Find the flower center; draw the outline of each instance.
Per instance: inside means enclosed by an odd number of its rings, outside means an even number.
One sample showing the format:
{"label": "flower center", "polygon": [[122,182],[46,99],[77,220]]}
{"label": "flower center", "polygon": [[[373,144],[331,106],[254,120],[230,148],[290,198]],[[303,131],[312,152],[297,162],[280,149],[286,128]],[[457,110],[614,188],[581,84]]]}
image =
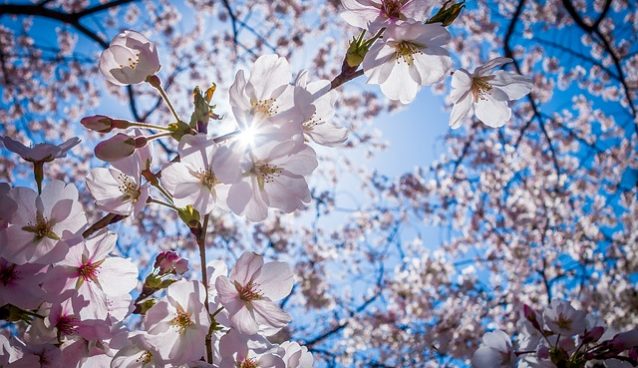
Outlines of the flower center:
{"label": "flower center", "polygon": [[261,293],[257,288],[257,284],[256,286],[252,281],[244,286],[242,286],[239,282],[235,281],[234,285],[236,289],[239,294],[240,299],[246,302],[248,302],[261,299],[263,295]]}
{"label": "flower center", "polygon": [[253,113],[267,117],[271,117],[278,112],[278,107],[276,104],[276,100],[272,98],[264,100],[255,100],[251,101],[251,105]]}
{"label": "flower center", "polygon": [[396,52],[395,50],[396,58],[398,63],[402,62],[402,61],[409,65],[412,65],[414,61],[414,54],[423,54],[422,50],[424,47],[420,45],[413,42],[406,41],[402,41],[395,46]]}
{"label": "flower center", "polygon": [[0,281],[3,285],[7,286],[8,285],[17,278],[17,273],[16,275],[15,269],[16,265],[15,264],[11,264],[4,268],[0,269]]}
{"label": "flower center", "polygon": [[119,189],[124,196],[125,200],[129,199],[134,202],[138,200],[140,193],[139,187],[135,181],[130,177],[122,173],[119,173],[117,179],[119,183]]}
{"label": "flower center", "polygon": [[213,188],[212,187],[219,183],[219,182],[214,174],[211,170],[201,170],[192,174],[201,181],[199,182],[210,190]]}
{"label": "flower center", "polygon": [[255,359],[245,358],[242,362],[237,364],[236,366],[239,368],[259,368]]}
{"label": "flower center", "polygon": [[568,318],[562,315],[559,315],[559,317],[557,321],[556,322],[558,326],[562,329],[569,330],[572,328],[572,321]]}
{"label": "flower center", "polygon": [[276,177],[280,175],[283,169],[273,165],[267,164],[255,164],[251,170],[250,173],[256,177],[259,186],[262,191],[266,183],[272,183]]}
{"label": "flower center", "polygon": [[30,232],[34,234],[35,241],[39,241],[46,237],[53,240],[60,240],[60,238],[54,233],[52,229],[54,224],[46,219],[42,214],[38,213],[36,215],[36,223],[34,224],[29,223],[29,225],[22,228],[23,231]]}
{"label": "flower center", "polygon": [[312,131],[316,126],[323,123],[323,121],[319,118],[317,118],[316,114],[313,114],[313,116],[302,124],[305,131]]}
{"label": "flower center", "polygon": [[178,330],[181,335],[185,333],[188,328],[194,324],[190,318],[191,314],[187,312],[179,305],[177,308],[177,316],[171,320],[170,324]]}
{"label": "flower center", "polygon": [[473,95],[475,102],[482,98],[487,93],[492,89],[492,85],[489,83],[493,76],[485,76],[483,77],[473,77],[472,82],[471,91]]}
{"label": "flower center", "polygon": [[123,67],[128,66],[130,69],[135,70],[137,65],[139,64],[139,57],[137,54],[133,57],[128,57],[127,60],[126,65],[120,64],[120,68],[125,68]]}
{"label": "flower center", "polygon": [[82,264],[78,268],[78,274],[80,281],[91,281],[96,282],[98,273],[99,273],[99,269],[103,261],[95,262],[95,263],[89,260],[84,260]]}
{"label": "flower center", "polygon": [[386,15],[389,19],[401,19],[401,9],[403,5],[404,0],[383,0],[381,7],[382,13]]}
{"label": "flower center", "polygon": [[78,325],[77,326],[78,319],[73,316],[61,316],[56,326],[56,327],[61,335],[73,335],[76,333]]}
{"label": "flower center", "polygon": [[135,361],[139,363],[146,364],[151,363],[153,356],[152,352],[148,351],[144,351],[137,360]]}

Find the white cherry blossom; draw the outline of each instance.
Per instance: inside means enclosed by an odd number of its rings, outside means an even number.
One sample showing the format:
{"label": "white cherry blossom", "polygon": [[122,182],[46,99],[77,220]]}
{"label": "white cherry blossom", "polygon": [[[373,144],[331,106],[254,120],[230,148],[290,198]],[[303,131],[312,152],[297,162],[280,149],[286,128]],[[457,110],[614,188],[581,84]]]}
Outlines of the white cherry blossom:
{"label": "white cherry blossom", "polygon": [[208,314],[204,306],[205,292],[203,285],[199,282],[195,281],[180,280],[170,285],[167,289],[166,297],[160,301],[147,311],[144,321],[144,328],[149,334],[148,339],[160,352],[163,358],[170,361],[174,364],[182,364],[197,360],[205,355],[205,337],[209,329],[210,321]]}
{"label": "white cherry blossom", "polygon": [[239,180],[241,174],[240,167],[240,161],[241,153],[232,150],[225,146],[220,145],[202,135],[196,136],[185,136],[180,143],[179,150],[180,161],[171,164],[162,171],[161,182],[163,186],[172,195],[176,206],[181,208],[191,204],[202,215],[207,214],[212,210],[215,204],[221,204],[225,201],[229,186],[227,185]]}
{"label": "white cherry blossom", "polygon": [[308,110],[305,114],[305,119],[302,124],[304,134],[307,139],[311,140],[320,145],[331,146],[339,145],[347,140],[347,129],[338,126],[331,121],[334,115],[334,107],[336,100],[336,93],[331,90],[331,83],[327,80],[319,80],[308,83],[308,73],[304,71],[297,78],[295,85],[304,89],[295,95],[298,106],[307,106]]}
{"label": "white cherry blossom", "polygon": [[450,41],[450,33],[441,24],[424,24],[417,22],[406,22],[396,26],[388,27],[384,33],[382,42],[376,42],[365,55],[362,65],[365,75],[369,78],[368,83],[380,85],[383,94],[387,97],[405,104],[413,101],[422,86],[431,85],[442,79],[451,66],[451,60],[445,47]]}
{"label": "white cherry blossom", "polygon": [[17,204],[17,208],[10,220],[11,224],[4,230],[0,231],[0,243],[4,244],[0,251],[1,255],[7,260],[16,264],[33,263],[45,264],[59,261],[64,258],[68,250],[68,244],[61,239],[69,239],[77,235],[86,224],[87,220],[81,204],[78,200],[78,192],[75,186],[56,180],[52,180],[44,188],[41,195],[30,189],[20,187],[12,189],[7,195],[11,200]]}
{"label": "white cherry blossom", "polygon": [[150,146],[148,145],[136,151],[133,155],[111,163],[111,168],[98,168],[92,169],[87,179],[87,186],[99,207],[111,213],[127,216],[133,213],[134,217],[138,215],[144,207],[149,194],[149,187],[148,183],[142,184],[142,172],[147,169],[151,159]]}
{"label": "white cherry blossom", "polygon": [[515,362],[515,357],[510,337],[504,332],[500,330],[498,330],[487,333],[483,336],[481,344],[478,350],[477,349],[472,358],[472,366],[475,368],[498,368],[513,367]]}
{"label": "white cherry blossom", "polygon": [[9,137],[4,136],[0,136],[0,139],[7,149],[21,156],[25,160],[34,163],[50,162],[56,159],[65,157],[68,151],[75,146],[80,143],[80,139],[76,137],[70,139],[58,145],[46,143],[41,143],[31,147],[28,147],[21,143]]}
{"label": "white cherry blossom", "polygon": [[469,115],[473,107],[476,117],[488,126],[496,128],[504,125],[511,117],[511,109],[507,102],[519,99],[530,93],[533,85],[530,78],[512,72],[502,71],[493,71],[493,69],[513,61],[508,58],[498,57],[477,68],[471,73],[464,69],[456,70],[453,74],[451,83],[452,89],[449,97],[453,104],[449,124],[452,129],[460,127],[465,117]]}
{"label": "white cherry blossom", "polygon": [[574,309],[571,304],[565,301],[552,301],[551,305],[544,310],[543,315],[543,320],[548,329],[555,333],[565,336],[573,336],[582,333],[586,327],[586,312],[584,311]]}
{"label": "white cherry blossom", "polygon": [[283,140],[295,134],[301,133],[301,124],[303,120],[303,112],[299,106],[295,106],[294,97],[297,89],[290,84],[292,78],[292,74],[287,60],[277,55],[272,54],[260,56],[253,65],[247,77],[242,69],[236,73],[235,79],[229,90],[230,104],[235,118],[241,129],[251,136],[254,144],[260,144],[272,139]]}
{"label": "white cherry blossom", "polygon": [[269,207],[277,208],[284,212],[288,213],[300,208],[310,201],[310,192],[305,177],[310,174],[318,165],[314,150],[303,143],[300,135],[298,139],[281,142],[272,142],[254,147],[251,151],[249,157],[243,163],[244,174],[240,180],[232,185],[228,194],[228,207],[238,215],[244,215],[249,221],[261,221],[267,217]]}
{"label": "white cherry blossom", "polygon": [[155,45],[141,34],[130,30],[125,30],[116,36],[111,42],[108,48],[104,50],[100,57],[99,67],[101,72],[108,81],[114,84],[122,86],[132,84],[137,84],[143,82],[149,76],[153,75],[159,71],[160,67],[159,59]]}

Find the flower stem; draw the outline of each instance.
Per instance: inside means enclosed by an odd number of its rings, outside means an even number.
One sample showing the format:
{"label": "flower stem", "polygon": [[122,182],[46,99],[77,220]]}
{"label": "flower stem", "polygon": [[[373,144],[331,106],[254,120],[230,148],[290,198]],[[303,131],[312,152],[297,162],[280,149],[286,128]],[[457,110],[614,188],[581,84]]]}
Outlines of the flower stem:
{"label": "flower stem", "polygon": [[178,208],[177,208],[173,205],[166,202],[149,197],[147,201],[149,203],[154,203],[162,205],[172,209],[178,211]]}
{"label": "flower stem", "polygon": [[141,123],[137,122],[128,122],[129,126],[136,127],[138,127],[146,129],[153,129],[157,130],[170,131],[170,129],[166,127],[161,126],[152,124]]}
{"label": "flower stem", "polygon": [[149,76],[146,81],[150,84],[156,89],[157,89],[162,98],[177,121],[181,121],[174,107],[165,91],[162,86],[160,80],[157,76],[153,75],[154,76]]}
{"label": "flower stem", "polygon": [[[205,241],[209,219],[209,215],[205,215],[203,221],[199,234],[197,234],[197,243],[199,248],[202,280],[205,290],[205,307],[208,314],[210,316],[208,293],[209,288],[207,276],[206,263],[206,250]],[[212,364],[213,358],[212,352],[211,345],[212,340],[210,330],[207,335],[205,340],[207,356],[207,362]]]}

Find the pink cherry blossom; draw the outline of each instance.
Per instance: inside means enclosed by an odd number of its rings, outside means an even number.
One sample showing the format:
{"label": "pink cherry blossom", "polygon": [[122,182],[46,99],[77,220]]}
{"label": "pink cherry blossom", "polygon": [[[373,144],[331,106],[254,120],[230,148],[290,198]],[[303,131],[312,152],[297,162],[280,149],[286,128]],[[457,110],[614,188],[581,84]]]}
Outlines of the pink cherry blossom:
{"label": "pink cherry blossom", "polygon": [[130,30],[126,30],[117,35],[111,42],[110,46],[101,54],[99,67],[101,72],[108,81],[117,85],[125,85],[141,83],[149,76],[153,75],[159,71],[160,65],[156,48],[154,44],[141,34]]}
{"label": "pink cherry blossom", "polygon": [[161,357],[160,353],[155,346],[148,341],[148,336],[143,333],[133,335],[129,339],[130,343],[124,348],[118,351],[116,355],[114,356],[110,366],[112,368],[158,368],[165,367],[166,363]]}
{"label": "pink cherry blossom", "polygon": [[36,309],[44,300],[44,293],[40,286],[44,276],[43,272],[45,269],[42,265],[36,264],[31,264],[17,265],[0,258],[0,306],[7,304],[11,304],[22,309]]}
{"label": "pink cherry blossom", "polygon": [[64,291],[74,290],[90,304],[80,310],[82,318],[104,319],[111,311],[113,302],[108,300],[123,298],[127,300],[131,299],[129,293],[137,284],[138,269],[133,263],[126,259],[109,255],[114,249],[117,237],[110,233],[104,233],[72,247],[66,257],[48,272],[43,287],[49,296],[50,300],[56,300]]}
{"label": "pink cherry blossom", "polygon": [[28,188],[13,188],[7,196],[18,206],[10,221],[11,223],[6,229],[0,231],[0,242],[6,244],[0,251],[5,259],[16,264],[33,263],[46,264],[62,260],[68,250],[68,244],[61,239],[69,239],[77,234],[86,224],[86,218],[81,205],[78,201],[78,192],[75,186],[56,180],[52,180],[44,188],[41,195]]}
{"label": "pink cherry blossom", "polygon": [[290,316],[280,308],[275,302],[283,298],[290,293],[293,283],[293,274],[288,265],[282,262],[269,262],[264,264],[263,257],[251,252],[245,252],[238,260],[229,277],[220,276],[216,279],[215,286],[220,302],[228,312],[233,325],[240,333],[250,335],[257,333],[262,326],[267,328],[278,329],[285,326],[290,320]]}
{"label": "pink cherry blossom", "polygon": [[204,306],[205,292],[202,284],[196,281],[180,280],[170,285],[167,289],[166,297],[149,309],[144,319],[144,328],[149,333],[148,340],[157,347],[163,358],[177,364],[182,364],[197,360],[205,355],[205,337],[209,329],[210,321],[208,314]]}
{"label": "pink cherry blossom", "polygon": [[183,274],[188,271],[188,260],[184,258],[181,258],[178,254],[173,251],[164,251],[157,256],[155,261],[154,266],[158,271],[160,275],[169,274],[174,274],[179,275]]}
{"label": "pink cherry blossom", "polygon": [[434,3],[435,2],[430,0],[342,0],[342,4],[345,9],[340,15],[346,22],[355,27],[365,29],[372,33],[376,33],[380,28],[394,25],[398,22],[409,20],[424,22]]}

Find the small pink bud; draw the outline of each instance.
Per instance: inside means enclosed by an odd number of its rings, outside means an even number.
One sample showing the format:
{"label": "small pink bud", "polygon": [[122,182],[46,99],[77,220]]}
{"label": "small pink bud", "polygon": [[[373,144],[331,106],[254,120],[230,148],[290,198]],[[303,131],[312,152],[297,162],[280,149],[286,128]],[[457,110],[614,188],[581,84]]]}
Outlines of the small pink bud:
{"label": "small pink bud", "polygon": [[106,133],[110,132],[113,128],[112,124],[113,120],[106,116],[98,115],[91,116],[85,117],[81,119],[81,123],[85,128],[102,133]]}
{"label": "small pink bud", "polygon": [[524,304],[523,307],[523,312],[526,319],[531,323],[533,327],[540,331],[541,331],[540,325],[537,318],[537,314],[536,311],[526,304]]}
{"label": "small pink bud", "polygon": [[97,144],[95,148],[95,153],[98,158],[104,161],[111,162],[116,161],[134,154],[136,148],[135,139],[122,133],[119,133],[114,136]]}
{"label": "small pink bud", "polygon": [[547,346],[543,345],[540,345],[537,350],[537,354],[540,359],[549,359],[549,350]]}
{"label": "small pink bud", "polygon": [[160,253],[157,257],[155,261],[154,267],[159,270],[160,275],[172,273],[178,275],[185,273],[188,269],[188,260],[181,258],[178,254],[173,251],[165,251]]}
{"label": "small pink bud", "polygon": [[596,326],[590,330],[586,331],[583,337],[583,343],[590,343],[595,342],[599,340],[603,334],[605,330],[604,327],[600,326]]}
{"label": "small pink bud", "polygon": [[141,148],[145,146],[147,144],[148,140],[146,137],[142,136],[137,136],[139,137],[135,137],[134,142],[135,147],[137,148]]}
{"label": "small pink bud", "polygon": [[617,348],[622,350],[626,350],[634,347],[638,347],[638,328],[631,329],[632,330],[615,335],[612,340],[612,344]]}

